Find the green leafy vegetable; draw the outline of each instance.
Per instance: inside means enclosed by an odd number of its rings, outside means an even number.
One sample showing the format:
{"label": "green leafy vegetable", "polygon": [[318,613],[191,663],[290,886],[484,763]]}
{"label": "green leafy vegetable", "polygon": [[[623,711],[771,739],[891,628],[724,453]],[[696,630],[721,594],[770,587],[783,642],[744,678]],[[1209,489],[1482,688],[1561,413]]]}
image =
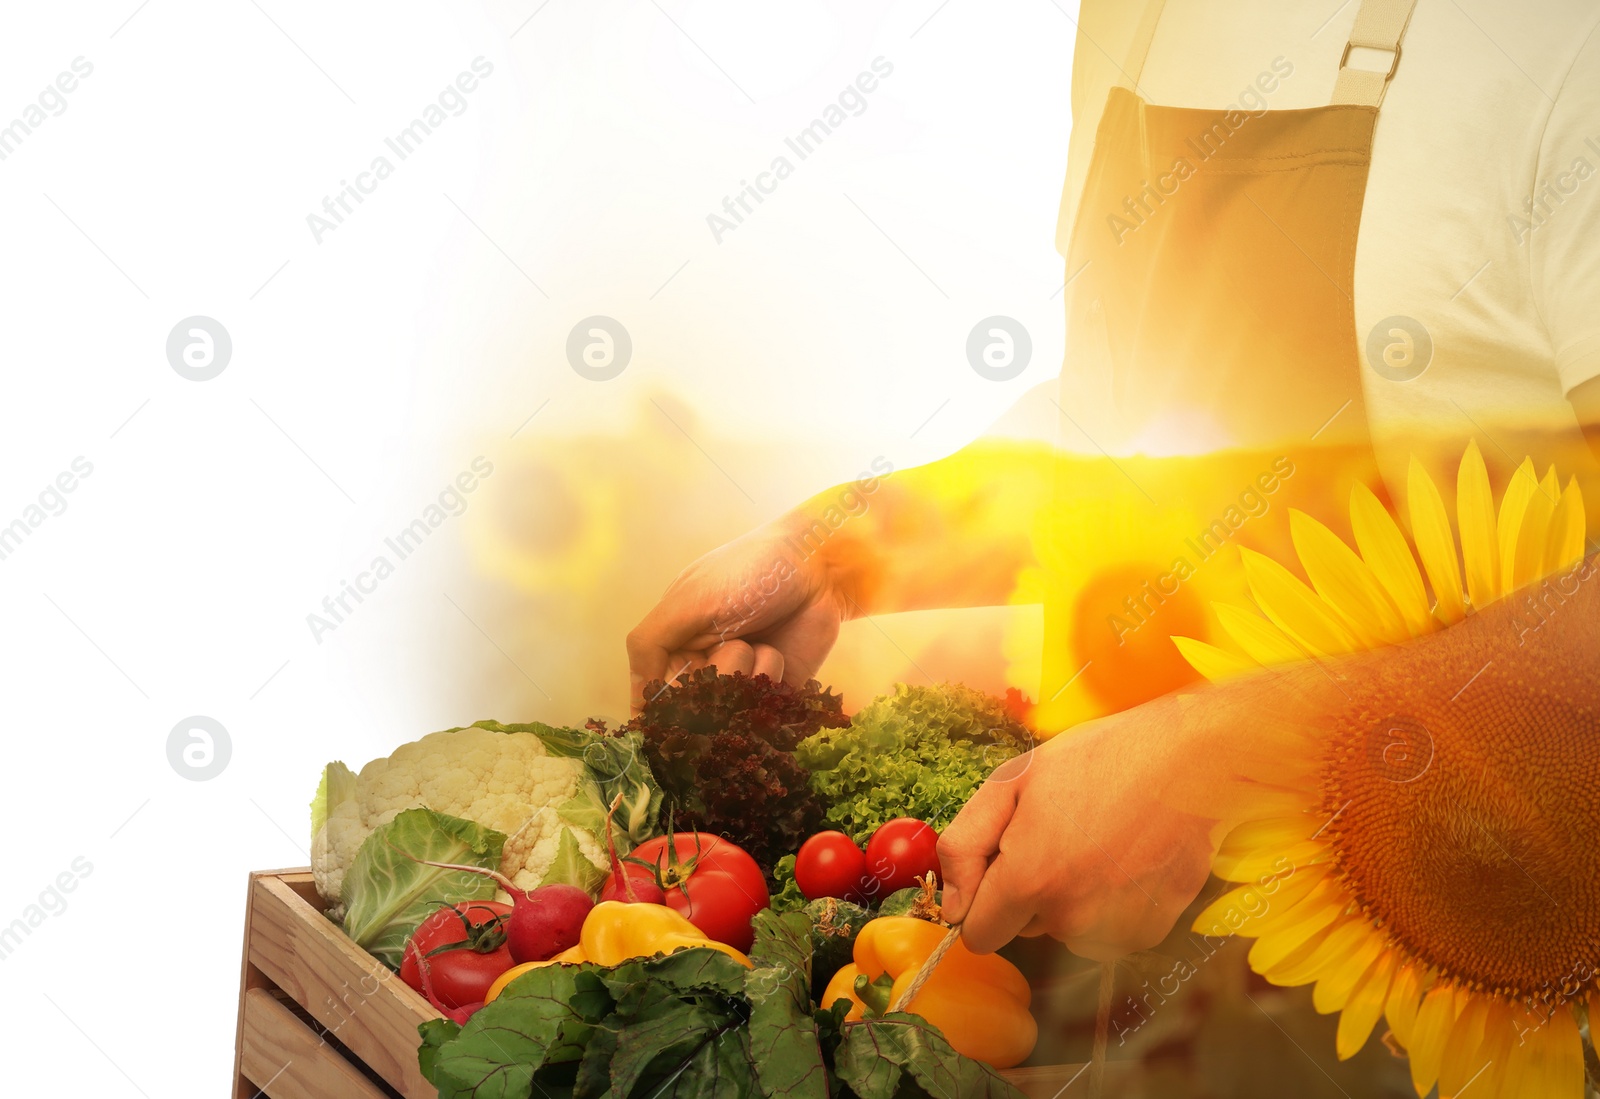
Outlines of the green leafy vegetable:
{"label": "green leafy vegetable", "polygon": [[626,990],[637,984],[660,984],[683,995],[714,994],[730,999],[738,998],[744,991],[747,969],[720,951],[704,949],[685,949],[663,956],[630,962],[605,972],[607,985],[620,994],[617,999],[627,1006]]}
{"label": "green leafy vegetable", "polygon": [[[570,1093],[576,1098],[648,1094],[661,1087],[660,1095],[754,1095],[753,1086],[728,1091],[742,1072],[748,1083],[751,1075],[744,1028],[749,1012],[743,998],[747,970],[723,952],[691,948],[606,969],[592,965],[539,967],[513,980],[499,996],[453,1033],[436,1026],[423,1028],[418,1065],[444,1099],[520,1099],[561,1090],[552,1080],[557,1073],[574,1074]],[[708,1078],[721,1080],[716,1089],[692,1091]]]}
{"label": "green leafy vegetable", "polygon": [[574,885],[594,895],[607,875],[600,868],[595,866],[582,852],[576,837],[570,828],[563,827],[560,833],[556,854],[538,885],[561,884]]}
{"label": "green leafy vegetable", "polygon": [[419,1026],[419,1032],[422,1040],[419,1049],[419,1065],[422,1075],[431,1081],[435,1078],[438,1053],[442,1047],[460,1033],[461,1026],[453,1021],[445,1018],[430,1019]]}
{"label": "green leafy vegetable", "polygon": [[661,1002],[617,1031],[615,1052],[610,1063],[611,1094],[621,1096],[640,1094],[667,1096],[743,1097],[757,1094],[743,1020],[706,1002]]}
{"label": "green leafy vegetable", "polygon": [[476,1013],[452,1035],[429,1022],[420,1027],[424,1043],[419,1055],[419,1067],[438,1090],[440,1099],[529,1099],[535,1074],[550,1061],[577,1060],[592,1035],[592,1028],[570,1005],[581,969],[553,964],[529,973],[540,980],[517,979],[498,998]]}
{"label": "green leafy vegetable", "polygon": [[407,938],[424,919],[440,905],[492,898],[496,890],[494,882],[483,876],[424,865],[417,860],[497,867],[506,841],[506,835],[465,820],[423,809],[405,810],[365,838],[344,882],[345,911],[343,926],[349,937],[393,968],[399,968]]}
{"label": "green leafy vegetable", "polygon": [[327,822],[332,807],[346,800],[354,795],[357,777],[349,767],[340,761],[334,761],[325,767],[311,805],[312,833],[317,834]]}
{"label": "green leafy vegetable", "polygon": [[794,870],[797,860],[796,854],[788,854],[777,860],[772,869],[770,882],[778,887],[770,892],[770,906],[772,910],[781,913],[800,910],[808,903],[796,880]]}
{"label": "green leafy vegetable", "polygon": [[749,1043],[761,1089],[768,1096],[782,1095],[788,1099],[830,1099],[827,1067],[811,1005],[812,922],[805,913],[778,914],[766,909],[754,917],[755,940],[751,958],[755,964],[747,977],[747,995],[750,1002]]}
{"label": "green leafy vegetable", "polygon": [[1020,695],[1001,700],[960,684],[947,683],[928,686],[897,685],[893,694],[877,699],[855,715],[847,729],[823,729],[797,745],[795,757],[811,771],[810,788],[827,803],[826,822],[863,842],[885,821],[897,817],[915,817],[942,831],[993,768],[1034,746],[1033,733],[1018,719]]}
{"label": "green leafy vegetable", "polygon": [[958,1096],[962,1099],[1022,1099],[1022,1095],[991,1067],[956,1053],[937,1028],[915,1014],[898,1012],[846,1026],[844,1036],[834,1057],[838,1077],[862,1099],[892,1099],[906,1094],[901,1074],[908,1074],[917,1086],[917,1093],[940,1097]]}

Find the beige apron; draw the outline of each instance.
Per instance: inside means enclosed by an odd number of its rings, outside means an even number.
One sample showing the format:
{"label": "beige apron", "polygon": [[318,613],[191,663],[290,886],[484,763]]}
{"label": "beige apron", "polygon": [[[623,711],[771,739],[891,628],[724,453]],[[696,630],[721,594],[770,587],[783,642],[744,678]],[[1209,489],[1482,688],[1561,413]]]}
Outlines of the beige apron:
{"label": "beige apron", "polygon": [[[1237,590],[1237,544],[1282,551],[1286,504],[1328,515],[1342,513],[1353,476],[1373,484],[1353,302],[1354,261],[1375,125],[1415,0],[1363,0],[1329,106],[1303,110],[1198,110],[1149,104],[1135,89],[1164,4],[1148,0],[1124,73],[1130,85],[1112,87],[1100,124],[1067,255],[1068,346],[1060,393],[1064,445],[1117,462],[1127,489],[1114,500],[1093,500],[1069,462],[1057,492],[1056,534],[1044,534],[1047,575],[1041,723],[1051,729],[1155,697],[1194,679],[1167,638],[1174,633],[1209,636],[1210,599]],[[1353,47],[1385,51],[1394,59],[1386,74],[1348,68]],[[1154,454],[1209,455],[1159,461]]]}

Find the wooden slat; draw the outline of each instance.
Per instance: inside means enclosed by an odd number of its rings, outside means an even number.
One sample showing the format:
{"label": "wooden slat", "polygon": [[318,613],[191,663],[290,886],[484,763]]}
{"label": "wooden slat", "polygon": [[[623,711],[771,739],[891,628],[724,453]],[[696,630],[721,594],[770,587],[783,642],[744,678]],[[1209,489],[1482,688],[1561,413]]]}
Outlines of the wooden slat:
{"label": "wooden slat", "polygon": [[250,962],[250,930],[255,890],[253,874],[247,886],[247,899],[242,948],[240,996],[236,1026],[236,1037],[233,1099],[254,1099],[259,1090],[244,1076],[242,1064],[246,999],[250,990],[271,985],[262,974]]}
{"label": "wooden slat", "polygon": [[242,1004],[239,1056],[241,1074],[270,1099],[386,1099],[385,1094],[311,1028],[263,987],[246,991]]}
{"label": "wooden slat", "polygon": [[270,872],[266,875],[280,880],[293,892],[307,902],[309,906],[319,912],[323,910],[323,903],[316,889],[314,877],[311,871],[304,869],[294,869]]}
{"label": "wooden slat", "polygon": [[418,1025],[438,1015],[428,1003],[384,965],[350,940],[300,893],[310,875],[279,874],[253,877],[248,961],[333,1034],[349,1051],[407,1099],[435,1099],[437,1093],[420,1074],[417,1064]]}

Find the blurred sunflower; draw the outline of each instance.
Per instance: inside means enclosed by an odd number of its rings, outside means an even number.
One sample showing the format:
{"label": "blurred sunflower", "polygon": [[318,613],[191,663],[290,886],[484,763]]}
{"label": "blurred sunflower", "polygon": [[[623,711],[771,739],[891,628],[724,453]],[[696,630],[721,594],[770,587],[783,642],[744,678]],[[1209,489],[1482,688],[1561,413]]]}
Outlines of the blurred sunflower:
{"label": "blurred sunflower", "polygon": [[[1600,939],[1600,866],[1592,844],[1600,774],[1582,742],[1593,740],[1593,718],[1552,689],[1537,722],[1510,719],[1490,701],[1473,703],[1477,719],[1436,763],[1428,730],[1401,720],[1383,724],[1382,743],[1358,734],[1327,736],[1309,760],[1285,760],[1270,810],[1231,831],[1213,863],[1218,877],[1238,883],[1206,908],[1193,923],[1198,933],[1255,938],[1248,960],[1255,971],[1279,986],[1315,984],[1313,1003],[1321,1013],[1340,1012],[1336,1052],[1345,1060],[1362,1048],[1380,1017],[1407,1056],[1418,1096],[1437,1085],[1441,1096],[1524,1096],[1582,1099],[1585,1077],[1581,1026],[1600,1012],[1593,956]],[[1417,557],[1392,516],[1365,486],[1354,487],[1349,508],[1356,549],[1303,512],[1291,512],[1291,536],[1309,585],[1266,556],[1243,550],[1247,583],[1256,608],[1224,603],[1215,610],[1237,653],[1185,637],[1173,639],[1194,668],[1214,681],[1269,666],[1378,648],[1436,632],[1532,583],[1580,564],[1587,543],[1584,503],[1575,479],[1562,488],[1553,469],[1539,480],[1530,459],[1513,474],[1497,510],[1482,455],[1473,443],[1459,465],[1455,532],[1436,484],[1414,459],[1409,474],[1409,509]],[[1568,783],[1522,788],[1495,780],[1490,763],[1514,759],[1542,774],[1567,770]]]}
{"label": "blurred sunflower", "polygon": [[[1037,512],[1031,537],[1036,565],[1018,574],[1014,601],[1044,604],[1040,633],[1026,638],[1041,669],[1033,725],[1047,736],[1199,682],[1200,677],[1168,639],[1176,634],[1216,641],[1222,628],[1209,609],[1215,602],[1242,599],[1247,590],[1239,556],[1243,548],[1273,554],[1291,549],[1277,511],[1298,506],[1313,511],[1334,506],[1366,470],[1359,453],[1329,447],[1281,455],[1243,450],[1173,459],[1138,455],[1117,458],[1056,456],[1049,504]],[[1020,646],[1007,652],[1020,659]]]}

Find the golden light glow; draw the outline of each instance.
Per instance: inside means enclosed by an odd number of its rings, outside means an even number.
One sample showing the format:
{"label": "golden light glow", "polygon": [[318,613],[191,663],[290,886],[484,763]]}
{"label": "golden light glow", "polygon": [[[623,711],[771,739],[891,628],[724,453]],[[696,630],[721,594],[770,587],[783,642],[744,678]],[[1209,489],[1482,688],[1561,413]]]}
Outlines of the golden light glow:
{"label": "golden light glow", "polygon": [[1017,596],[1045,603],[1040,696],[1033,723],[1046,735],[1129,708],[1198,681],[1197,671],[1171,645],[1172,634],[1214,639],[1224,624],[1212,606],[1245,599],[1248,590],[1240,553],[1274,554],[1290,551],[1283,514],[1293,508],[1323,509],[1333,506],[1367,470],[1363,455],[1351,449],[1320,447],[1290,452],[1241,450],[1185,457],[1124,456],[1116,459],[1055,455],[1054,489],[1031,529],[1033,565],[1018,576]]}

